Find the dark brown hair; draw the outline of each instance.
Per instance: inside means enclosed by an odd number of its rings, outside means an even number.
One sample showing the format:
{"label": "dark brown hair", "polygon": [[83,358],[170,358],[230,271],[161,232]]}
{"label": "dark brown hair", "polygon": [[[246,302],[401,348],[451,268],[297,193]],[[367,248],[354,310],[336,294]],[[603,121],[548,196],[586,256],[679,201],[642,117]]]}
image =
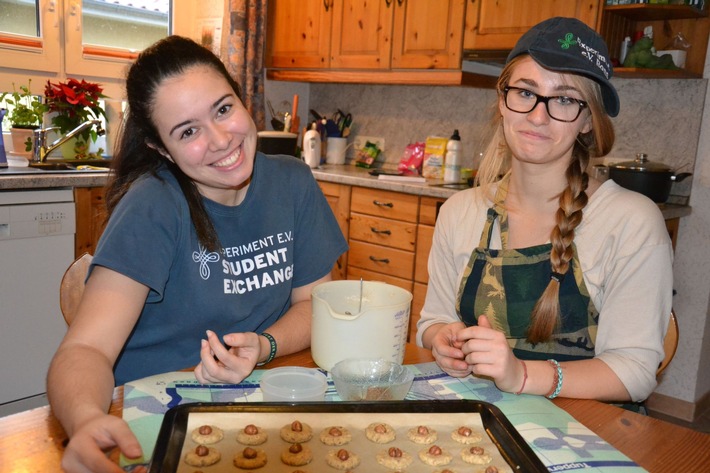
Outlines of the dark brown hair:
{"label": "dark brown hair", "polygon": [[166,159],[158,150],[164,147],[152,117],[156,92],[164,80],[181,74],[194,67],[201,66],[209,67],[224,77],[239,99],[241,95],[239,87],[219,58],[207,49],[190,39],[173,35],[159,41],[143,51],[129,70],[126,81],[126,92],[128,105],[126,115],[120,131],[112,162],[112,173],[106,190],[107,219],[134,182],[142,176],[149,173],[157,177],[157,170],[162,166],[167,166],[178,182],[187,201],[191,219],[201,244],[210,251],[219,249],[219,241],[213,225],[204,207],[202,197],[193,181],[180,170],[178,166]]}

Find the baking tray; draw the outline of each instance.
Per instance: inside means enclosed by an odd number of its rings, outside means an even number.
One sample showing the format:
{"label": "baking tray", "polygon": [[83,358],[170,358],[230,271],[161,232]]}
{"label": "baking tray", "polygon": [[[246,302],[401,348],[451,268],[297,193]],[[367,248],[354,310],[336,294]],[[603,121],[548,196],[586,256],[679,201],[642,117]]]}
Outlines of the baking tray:
{"label": "baking tray", "polygon": [[[238,414],[247,415],[250,422],[259,425],[261,415],[283,414],[283,423],[291,423],[295,414],[327,416],[329,425],[340,425],[338,416],[355,414],[364,419],[371,414],[382,414],[384,421],[388,421],[387,417],[399,414],[426,414],[430,419],[453,414],[478,414],[484,430],[513,472],[548,473],[547,469],[499,408],[487,402],[468,400],[429,400],[425,401],[351,402],[255,403],[190,403],[171,408],[164,417],[149,468],[150,473],[166,472],[173,473],[184,467],[182,460],[185,442],[192,442],[189,435],[188,420],[191,415],[206,415]],[[310,471],[338,471],[324,465],[320,469],[316,463],[302,467]],[[257,471],[272,471],[274,465],[268,464]],[[457,425],[468,423],[464,418],[457,417]],[[211,467],[203,467],[203,471],[211,471]],[[231,467],[231,459],[226,457],[226,461]],[[241,471],[232,466],[231,471]],[[385,446],[373,444],[373,448]],[[278,436],[277,432],[270,435]]]}

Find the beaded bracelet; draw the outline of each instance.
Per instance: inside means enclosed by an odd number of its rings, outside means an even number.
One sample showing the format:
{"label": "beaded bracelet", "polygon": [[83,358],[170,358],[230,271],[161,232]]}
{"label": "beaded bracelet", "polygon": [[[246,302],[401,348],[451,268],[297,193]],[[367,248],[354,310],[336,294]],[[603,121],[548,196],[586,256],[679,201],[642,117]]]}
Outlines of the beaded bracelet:
{"label": "beaded bracelet", "polygon": [[266,338],[269,342],[270,347],[270,351],[268,356],[266,360],[262,362],[256,364],[256,366],[261,366],[265,365],[270,362],[275,358],[277,350],[277,345],[276,341],[272,335],[266,332],[262,332],[260,335]]}
{"label": "beaded bracelet", "polygon": [[515,395],[521,395],[525,387],[527,379],[528,379],[528,375],[526,363],[522,360],[520,360],[523,366],[524,372],[523,381],[519,391],[516,392]]}
{"label": "beaded bracelet", "polygon": [[551,359],[546,360],[552,365],[555,370],[552,387],[550,391],[546,396],[549,399],[554,399],[559,395],[562,388],[563,382],[563,374],[562,369],[558,361]]}

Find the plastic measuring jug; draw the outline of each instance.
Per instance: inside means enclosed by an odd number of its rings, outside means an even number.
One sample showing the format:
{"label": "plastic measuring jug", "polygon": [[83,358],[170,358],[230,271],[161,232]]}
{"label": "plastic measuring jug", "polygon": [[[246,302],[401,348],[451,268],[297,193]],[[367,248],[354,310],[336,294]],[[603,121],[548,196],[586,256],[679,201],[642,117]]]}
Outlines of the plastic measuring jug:
{"label": "plastic measuring jug", "polygon": [[[411,293],[399,287],[380,282],[347,280],[325,282],[317,286],[312,291],[311,355],[316,364],[321,368],[328,371],[339,361],[350,358],[380,358],[398,363],[403,362],[412,297]],[[359,311],[361,294],[362,286],[362,305]]]}

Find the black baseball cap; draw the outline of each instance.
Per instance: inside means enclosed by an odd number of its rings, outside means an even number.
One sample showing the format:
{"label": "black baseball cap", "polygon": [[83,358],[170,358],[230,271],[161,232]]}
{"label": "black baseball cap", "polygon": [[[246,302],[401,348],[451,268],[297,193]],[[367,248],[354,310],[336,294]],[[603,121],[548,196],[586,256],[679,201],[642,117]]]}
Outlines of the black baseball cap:
{"label": "black baseball cap", "polygon": [[607,46],[599,34],[582,22],[574,18],[556,17],[544,21],[534,26],[522,36],[508,56],[506,63],[523,54],[528,54],[539,64],[547,69],[559,72],[566,72],[580,74],[597,82],[601,87],[604,106],[608,115],[614,117],[618,115],[620,106],[618,95],[616,90],[610,81],[613,71],[608,52]]}

